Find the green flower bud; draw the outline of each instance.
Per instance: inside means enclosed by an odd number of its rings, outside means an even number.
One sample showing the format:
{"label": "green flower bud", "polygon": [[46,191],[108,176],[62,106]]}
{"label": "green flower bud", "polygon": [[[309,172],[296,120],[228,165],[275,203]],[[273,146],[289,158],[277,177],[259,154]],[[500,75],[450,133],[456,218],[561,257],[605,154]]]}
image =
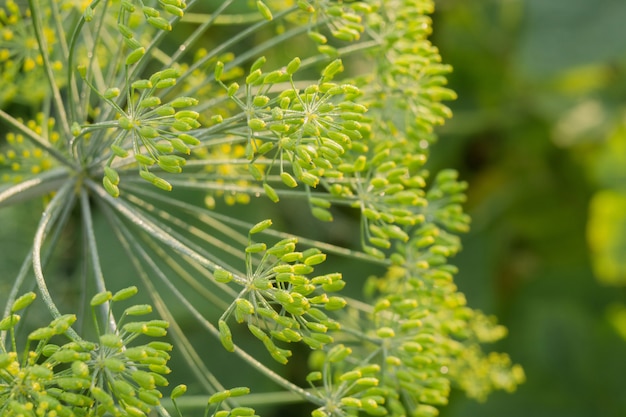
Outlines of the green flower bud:
{"label": "green flower bud", "polygon": [[330,211],[320,207],[312,207],[311,212],[317,219],[325,222],[329,222],[333,221],[333,217]]}
{"label": "green flower bud", "polygon": [[169,104],[169,105],[175,108],[180,108],[194,106],[198,104],[198,100],[194,98],[190,97],[179,97],[172,100]]}
{"label": "green flower bud", "polygon": [[151,16],[146,19],[149,24],[158,29],[166,31],[170,31],[172,30],[172,26],[171,25],[166,19],[159,16],[157,17],[153,17]]}
{"label": "green flower bud", "polygon": [[0,331],[5,331],[10,329],[16,325],[19,321],[20,320],[20,316],[15,314],[12,314],[0,320]]}
{"label": "green flower bud", "polygon": [[113,372],[124,372],[126,369],[126,365],[125,367],[124,362],[116,358],[112,357],[107,357],[109,358],[104,359],[102,363],[107,369]]}
{"label": "green flower bud", "polygon": [[258,223],[251,228],[249,232],[251,234],[255,234],[261,232],[266,229],[270,227],[272,223],[271,219],[267,219]]}
{"label": "green flower bud", "polygon": [[135,80],[131,85],[131,87],[135,89],[149,89],[153,87],[153,83],[149,80],[145,79]]}
{"label": "green flower bud", "polygon": [[329,350],[327,356],[327,360],[332,363],[336,363],[341,361],[348,357],[353,351],[349,348],[342,344],[340,344],[335,346]]}
{"label": "green flower bud", "polygon": [[338,310],[343,308],[347,305],[347,301],[344,298],[340,297],[334,296],[329,298],[328,302],[324,305],[325,310],[331,311]]}
{"label": "green flower bud", "polygon": [[145,54],[145,52],[146,52],[144,47],[140,47],[135,49],[127,56],[126,61],[126,65],[129,66],[134,64],[140,60]]}
{"label": "green flower bud", "polygon": [[[139,102],[139,108],[147,108],[159,106],[161,103],[160,97],[152,96],[144,99]],[[152,136],[155,137],[157,136]]]}
{"label": "green flower bud", "polygon": [[252,85],[253,84],[257,81],[262,80],[262,71],[259,69],[255,69],[257,70],[252,71],[246,78],[245,80],[246,84]]}
{"label": "green flower bud", "polygon": [[319,45],[323,45],[327,43],[327,38],[319,32],[311,31],[308,34],[309,38]]}
{"label": "green flower bud", "polygon": [[252,416],[255,414],[255,410],[253,408],[245,407],[236,407],[231,410],[230,415],[233,417],[243,417]]}
{"label": "green flower bud", "polygon": [[275,190],[269,184],[265,183],[264,182],[263,186],[265,193],[270,200],[275,203],[279,202],[279,197]]}
{"label": "green flower bud", "polygon": [[106,391],[101,388],[97,386],[93,386],[89,388],[92,395],[98,402],[106,407],[111,407],[115,404],[113,399]]}
{"label": "green flower bud", "polygon": [[289,76],[284,72],[281,70],[276,70],[267,74],[264,79],[264,84],[272,84],[279,83],[285,81],[287,81]]}
{"label": "green flower bud", "polygon": [[174,16],[183,17],[184,15],[184,10],[181,8],[174,5],[166,4],[162,4],[163,9],[170,14]]}
{"label": "green flower bud", "polygon": [[248,121],[248,126],[254,131],[261,131],[265,129],[266,127],[266,123],[262,120],[257,118],[253,118]]}
{"label": "green flower bud", "polygon": [[91,307],[101,305],[109,301],[112,297],[112,293],[109,291],[103,291],[93,296],[90,303]]}
{"label": "green flower bud", "polygon": [[299,69],[301,62],[300,57],[296,57],[291,60],[287,66],[286,70],[287,74],[292,75]]}
{"label": "green flower bud", "polygon": [[227,93],[229,97],[233,97],[237,92],[239,88],[239,84],[235,82],[234,82],[230,84],[227,89]]}
{"label": "green flower bud", "polygon": [[17,298],[13,304],[11,309],[11,313],[14,313],[27,307],[35,300],[36,296],[37,295],[33,292],[28,292]]}
{"label": "green flower bud", "polygon": [[210,396],[208,400],[208,404],[217,404],[222,402],[230,397],[230,391],[228,390],[222,390],[224,391],[219,391]]}
{"label": "green flower bud", "polygon": [[268,7],[263,1],[259,0],[257,0],[256,4],[257,8],[265,20],[271,21],[273,18],[271,11]]}
{"label": "green flower bud", "polygon": [[286,172],[282,172],[280,175],[282,182],[289,187],[293,188],[298,186],[298,183],[292,175]]}
{"label": "green flower bud", "polygon": [[255,60],[251,66],[249,71],[251,73],[262,67],[266,62],[267,61],[265,56],[261,56]]}
{"label": "green flower bud", "polygon": [[187,386],[183,384],[180,384],[173,389],[171,394],[170,397],[173,400],[183,395],[187,390]]}
{"label": "green flower bud", "polygon": [[31,340],[46,340],[57,334],[54,328],[48,327],[43,327],[45,328],[40,328],[33,331],[28,335],[28,339]]}
{"label": "green flower bud", "polygon": [[83,407],[89,406],[93,403],[93,399],[84,395],[67,392],[62,392],[59,397],[59,399],[74,406]]}
{"label": "green flower bud", "polygon": [[144,371],[136,370],[131,373],[131,378],[140,386],[145,389],[154,389],[156,386],[156,382],[153,374]]}
{"label": "green flower bud", "polygon": [[234,346],[230,329],[226,322],[223,320],[218,320],[218,326],[220,334],[220,340],[225,349],[230,352],[234,352]]}
{"label": "green flower bud", "polygon": [[128,308],[124,311],[125,316],[126,315],[143,315],[148,314],[152,312],[152,306],[147,304],[144,304],[140,305],[135,305]]}
{"label": "green flower bud", "polygon": [[223,72],[224,68],[224,64],[222,61],[218,61],[215,66],[214,73],[214,78],[219,81]]}
{"label": "green flower bud", "polygon": [[265,251],[267,248],[265,243],[255,243],[246,247],[245,250],[246,253],[257,253]]}

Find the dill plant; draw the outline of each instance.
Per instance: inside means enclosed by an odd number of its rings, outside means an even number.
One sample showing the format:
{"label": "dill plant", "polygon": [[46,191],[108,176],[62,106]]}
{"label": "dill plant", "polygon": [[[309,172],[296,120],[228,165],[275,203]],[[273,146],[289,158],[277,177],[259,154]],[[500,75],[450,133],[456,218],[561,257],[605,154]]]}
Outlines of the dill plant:
{"label": "dill plant", "polygon": [[[360,415],[435,416],[446,403],[453,386],[482,401],[494,389],[514,390],[525,375],[504,353],[485,353],[481,345],[501,339],[507,331],[492,318],[470,308],[452,280],[457,269],[447,261],[461,248],[458,234],[467,231],[470,218],[461,210],[466,186],[452,169],[430,174],[425,167],[437,125],[452,115],[443,102],[456,96],[445,84],[449,69],[430,42],[432,0],[311,1],[230,1],[30,0],[24,4],[6,0],[0,10],[0,122],[6,132],[0,159],[0,206],[15,206],[39,199],[42,206],[30,247],[16,276],[1,278],[10,283],[0,331],[0,415],[5,416],[103,415],[130,416],[183,414],[199,397],[206,416],[253,416],[254,398],[280,403],[286,394],[310,404],[313,417]],[[77,314],[64,310],[54,271],[59,242],[73,232],[80,241]],[[237,387],[224,387],[214,375],[210,358],[216,349],[225,349],[236,368],[244,362],[283,390],[248,396],[245,375]],[[296,206],[298,222],[310,224],[343,223],[350,235],[343,245],[324,237],[324,228],[312,237],[280,219]],[[279,368],[292,360],[295,345],[309,353],[306,386],[290,380]],[[193,395],[184,395],[188,385],[167,386],[171,351],[185,359]],[[38,296],[53,321],[34,330],[19,316]],[[107,275],[108,244],[125,253],[123,280],[133,285],[122,287]],[[202,346],[196,345],[182,327],[181,317],[192,317],[204,331]],[[347,261],[356,261],[377,273],[354,277]],[[149,302],[127,305],[140,287]],[[154,309],[158,317],[140,321]],[[247,331],[253,341],[240,341]]]}

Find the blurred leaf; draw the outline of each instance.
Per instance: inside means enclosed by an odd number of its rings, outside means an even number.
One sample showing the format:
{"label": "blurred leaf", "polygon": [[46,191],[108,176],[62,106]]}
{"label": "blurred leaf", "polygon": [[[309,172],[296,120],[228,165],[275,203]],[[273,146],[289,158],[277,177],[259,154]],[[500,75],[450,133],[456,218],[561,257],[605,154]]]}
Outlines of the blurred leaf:
{"label": "blurred leaf", "polygon": [[605,190],[595,194],[591,201],[587,236],[591,254],[592,264],[596,277],[603,283],[615,285],[626,285],[626,195],[615,191]]}
{"label": "blurred leaf", "polygon": [[622,304],[616,304],[609,307],[607,313],[607,317],[609,321],[613,326],[619,335],[626,341],[626,306]]}

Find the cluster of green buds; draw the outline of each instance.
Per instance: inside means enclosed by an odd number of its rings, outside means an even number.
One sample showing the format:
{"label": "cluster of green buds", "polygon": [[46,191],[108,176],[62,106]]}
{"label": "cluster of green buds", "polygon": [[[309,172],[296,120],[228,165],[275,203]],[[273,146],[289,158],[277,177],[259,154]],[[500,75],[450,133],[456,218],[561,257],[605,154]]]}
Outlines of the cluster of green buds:
{"label": "cluster of green buds", "polygon": [[[166,335],[168,323],[162,320],[130,321],[133,317],[151,313],[150,305],[134,305],[125,309],[118,322],[119,328],[110,328],[101,334],[96,343],[80,339],[70,328],[77,318],[71,314],[59,316],[47,326],[36,329],[29,334],[24,355],[17,355],[15,329],[20,317],[15,313],[30,304],[35,298],[35,293],[27,293],[14,302],[10,315],[0,321],[0,330],[11,333],[12,347],[8,349],[1,343],[0,366],[0,414],[4,416],[62,416],[103,415],[145,417],[155,408],[159,406],[162,395],[158,388],[169,385],[165,375],[170,372],[167,363],[172,345],[161,341],[153,341],[143,344],[131,345],[134,340],[141,336],[160,338]],[[95,295],[91,301],[92,310],[106,308],[107,318],[114,320],[110,304],[126,300],[137,292],[136,287],[128,287],[113,294],[107,291]],[[56,344],[62,337],[69,337],[71,341],[63,344]],[[37,344],[34,349],[29,348],[33,344]]]}
{"label": "cluster of green buds", "polygon": [[342,289],[345,284],[340,273],[334,273],[312,276],[315,266],[325,261],[326,255],[316,248],[300,251],[296,250],[297,239],[293,238],[284,239],[269,247],[264,243],[252,242],[251,236],[270,227],[272,221],[266,220],[255,225],[250,231],[250,242],[246,249],[246,277],[237,277],[232,273],[223,269],[216,270],[213,275],[217,281],[223,283],[233,282],[243,287],[237,297],[221,316],[218,324],[222,343],[227,350],[234,351],[234,346],[230,329],[227,322],[232,315],[238,323],[246,323],[251,333],[263,343],[272,357],[280,363],[286,363],[292,351],[276,346],[275,342],[290,343],[302,342],[314,349],[321,349],[335,339],[328,333],[339,329],[339,323],[328,316],[325,311],[334,311],[343,308],[346,302],[342,297],[327,295]]}
{"label": "cluster of green buds", "polygon": [[230,408],[229,410],[223,410],[221,409],[225,402],[235,398],[247,395],[251,390],[247,387],[237,387],[229,389],[222,390],[215,393],[209,397],[204,415],[214,417],[258,417],[253,408],[239,406]]}
{"label": "cluster of green buds", "polygon": [[[50,169],[56,164],[56,160],[50,156],[47,152],[36,146],[30,141],[25,138],[21,133],[16,133],[10,132],[5,135],[6,143],[5,149],[0,154],[0,169],[2,169],[0,180],[4,183],[18,182],[30,176],[35,175]],[[46,119],[42,113],[38,113],[35,120],[30,120],[25,123],[27,127],[48,142],[51,146],[55,146],[59,144],[59,134],[55,129],[55,119],[51,118]]]}
{"label": "cluster of green buds", "polygon": [[[150,25],[158,30],[171,31],[172,27],[170,21],[161,15],[161,12],[155,8],[147,5],[140,1],[136,2],[131,0],[122,0],[118,22],[118,29],[122,35],[126,38],[126,43],[131,50],[135,51],[142,47],[141,44],[135,42],[131,27],[128,26],[121,22],[134,22],[135,26],[138,20],[137,17],[140,16]],[[184,0],[158,0],[158,7],[169,15],[178,18],[183,17],[184,11],[187,6]],[[94,11],[90,12],[86,11],[86,19],[90,21]]]}
{"label": "cluster of green buds", "polygon": [[[384,39],[379,54],[386,64],[379,66],[377,76],[372,80],[362,80],[367,83],[369,94],[364,99],[368,107],[377,109],[378,118],[373,126],[376,130],[375,138],[386,138],[390,132],[403,132],[407,139],[401,148],[405,153],[412,154],[424,153],[435,140],[434,127],[442,124],[452,115],[451,111],[442,101],[456,99],[456,92],[445,87],[447,83],[446,75],[452,71],[451,65],[442,64],[438,49],[431,44],[428,38],[432,30],[432,20],[428,15],[434,11],[434,2],[430,0],[385,0],[380,10],[367,21],[367,28]],[[407,85],[416,86],[410,89],[402,88]],[[403,13],[394,13],[401,8]]]}
{"label": "cluster of green buds", "polygon": [[[358,41],[365,29],[363,22],[363,15],[371,14],[374,9],[371,4],[364,2],[339,3],[327,1],[317,1],[299,0],[297,3],[298,7],[304,12],[312,27],[316,27],[321,24],[325,26],[333,37],[341,41],[349,42]],[[333,56],[337,56],[337,51],[333,46],[329,45],[327,37],[318,29],[309,31],[309,37],[317,44],[318,52]]]}
{"label": "cluster of green buds", "polygon": [[307,375],[307,380],[316,396],[322,404],[310,414],[314,417],[324,417],[353,415],[361,411],[373,416],[380,416],[388,414],[384,405],[389,394],[387,389],[379,387],[381,368],[378,364],[365,362],[355,365],[352,359],[353,350],[343,344],[336,344],[325,351],[315,352],[310,361],[314,370]]}
{"label": "cluster of green buds", "polygon": [[164,173],[180,173],[187,160],[185,156],[191,154],[191,148],[201,142],[189,132],[200,127],[199,113],[189,108],[199,104],[197,99],[185,96],[176,97],[164,103],[158,94],[175,85],[181,73],[175,67],[153,73],[148,79],[140,79],[131,83],[129,87],[130,102],[127,110],[123,110],[115,101],[120,95],[119,88],[111,88],[99,94],[118,112],[119,117],[115,121],[99,126],[74,126],[75,136],[83,135],[93,130],[113,126],[117,127],[116,134],[111,140],[111,153],[104,170],[103,184],[108,193],[115,197],[119,196],[119,187],[120,177],[113,164],[116,158],[125,158],[131,156],[138,165],[140,176],[157,187],[169,191],[172,187],[168,181],[153,172],[154,168]]}
{"label": "cluster of green buds", "polygon": [[[247,124],[241,135],[247,139],[246,157],[250,160],[249,170],[255,180],[262,181],[266,194],[272,201],[277,202],[280,198],[269,180],[276,180],[288,188],[295,188],[302,184],[306,187],[315,188],[325,178],[340,178],[344,175],[341,170],[342,156],[349,149],[363,149],[359,141],[369,130],[365,107],[352,101],[361,94],[359,89],[349,84],[340,84],[332,82],[333,77],[344,68],[340,59],[335,60],[323,68],[319,82],[302,89],[296,87],[293,76],[300,66],[300,58],[295,58],[284,68],[269,72],[261,71],[266,58],[260,57],[251,67],[246,80],[245,93],[242,98],[238,94],[239,86],[236,82],[226,85],[221,81],[223,67],[220,63],[216,66],[215,77],[224,87],[246,116]],[[272,88],[281,82],[291,86],[278,95],[271,95]],[[255,163],[269,162],[270,166],[261,171]],[[328,211],[322,218],[330,220]],[[272,169],[278,169],[278,174]]]}

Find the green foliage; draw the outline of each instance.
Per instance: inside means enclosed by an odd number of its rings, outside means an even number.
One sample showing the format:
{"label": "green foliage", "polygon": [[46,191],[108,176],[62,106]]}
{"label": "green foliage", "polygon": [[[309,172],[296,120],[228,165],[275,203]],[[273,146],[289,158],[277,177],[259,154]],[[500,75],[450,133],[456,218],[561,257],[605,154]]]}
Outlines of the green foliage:
{"label": "green foliage", "polygon": [[[453,281],[456,269],[448,260],[462,248],[458,234],[469,230],[469,217],[462,209],[467,185],[449,168],[432,175],[426,167],[437,128],[452,114],[443,102],[457,97],[445,84],[450,70],[429,40],[433,3],[428,0],[395,0],[340,3],[317,1],[202,4],[196,1],[163,0],[152,4],[125,0],[77,5],[55,0],[30,0],[24,9],[9,1],[1,14],[3,73],[17,89],[28,91],[30,73],[43,81],[20,107],[12,107],[13,95],[0,102],[0,120],[9,130],[1,157],[0,206],[26,206],[39,196],[44,200],[29,251],[11,283],[2,327],[1,415],[168,415],[165,406],[182,414],[196,397],[184,395],[187,385],[181,384],[162,402],[160,387],[168,386],[170,350],[180,355],[180,363],[195,379],[185,381],[204,401],[205,416],[254,416],[248,387],[225,389],[213,369],[214,350],[224,348],[234,370],[246,363],[275,385],[259,403],[280,403],[280,389],[313,405],[312,416],[383,415],[435,416],[447,404],[453,385],[479,401],[495,390],[513,391],[525,375],[505,354],[484,352],[481,345],[502,339],[507,331],[493,319],[469,307]],[[75,265],[79,296],[72,301],[78,311],[91,310],[94,325],[85,324],[85,314],[69,315],[56,266],[68,253]],[[34,293],[17,296],[35,285],[53,322],[30,332],[15,313],[34,300]],[[277,364],[289,366],[303,350],[309,356],[308,389],[302,388]],[[36,51],[35,58],[22,57],[11,49],[11,32],[26,32]],[[113,309],[136,293],[139,286],[148,299],[114,314]],[[340,243],[322,226],[329,222],[350,234]],[[204,330],[200,344],[190,337],[188,319]],[[67,239],[79,241],[82,250],[63,251]],[[154,308],[161,318],[140,321]],[[18,343],[25,343],[25,355],[18,354]],[[286,216],[294,216],[298,224],[289,226]],[[307,223],[320,229],[308,235]],[[351,260],[366,267],[351,269]]]}

